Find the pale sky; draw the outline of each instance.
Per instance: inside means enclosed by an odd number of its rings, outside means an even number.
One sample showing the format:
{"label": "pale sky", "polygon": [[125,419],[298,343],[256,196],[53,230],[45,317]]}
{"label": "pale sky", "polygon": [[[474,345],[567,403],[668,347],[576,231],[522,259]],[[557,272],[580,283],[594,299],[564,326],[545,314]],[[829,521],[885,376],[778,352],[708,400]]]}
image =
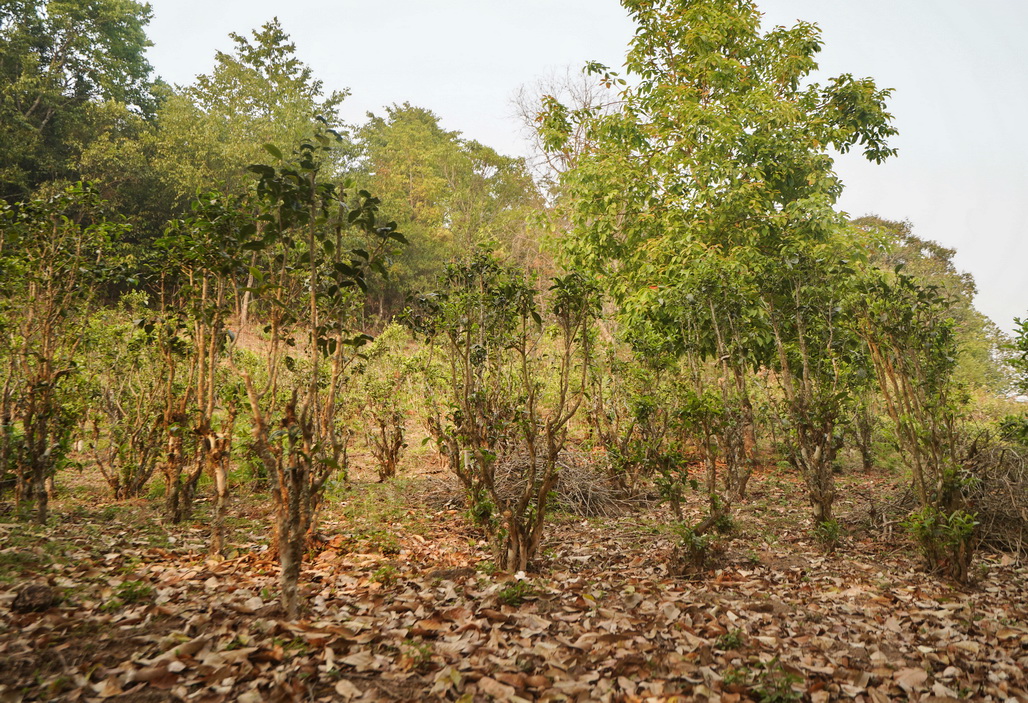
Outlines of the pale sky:
{"label": "pale sky", "polygon": [[[891,220],[911,220],[916,234],[957,249],[957,266],[973,274],[980,288],[976,306],[1008,332],[1015,316],[1028,317],[1028,17],[1028,3],[1021,0],[757,0],[768,25],[810,21],[822,28],[824,44],[820,62],[824,77],[846,72],[874,78],[879,86],[895,89],[889,106],[901,135],[893,141],[900,155],[878,167],[852,155],[837,160],[837,170],[847,187],[840,207],[853,216],[876,214]],[[187,84],[212,68],[215,50],[231,51],[229,32],[247,34],[276,15],[297,46],[297,54],[329,90],[348,88],[353,92],[341,111],[348,122],[362,121],[366,112],[404,101],[433,110],[445,126],[507,154],[522,155],[528,151],[510,102],[518,87],[593,59],[619,68],[634,27],[616,0],[302,0],[149,0],[155,14],[148,31],[154,45],[149,55],[157,73],[170,83]]]}

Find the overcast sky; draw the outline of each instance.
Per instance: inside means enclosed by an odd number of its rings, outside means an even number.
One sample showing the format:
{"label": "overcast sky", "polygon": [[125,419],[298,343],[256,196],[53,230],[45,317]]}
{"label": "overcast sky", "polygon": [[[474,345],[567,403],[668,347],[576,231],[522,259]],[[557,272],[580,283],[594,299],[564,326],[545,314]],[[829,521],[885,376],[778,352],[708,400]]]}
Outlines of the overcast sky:
{"label": "overcast sky", "polygon": [[[876,214],[892,220],[911,220],[916,234],[957,249],[957,266],[974,274],[980,292],[975,304],[1005,330],[1011,330],[1014,316],[1028,317],[1028,3],[1022,0],[757,0],[768,24],[791,24],[800,19],[817,23],[823,31],[822,74],[831,76],[846,72],[875,78],[879,86],[895,89],[890,105],[898,130],[899,156],[878,167],[851,155],[837,160],[837,169],[847,187],[840,206],[851,215]],[[264,0],[150,0],[153,10],[150,59],[157,73],[170,83],[187,84],[212,68],[215,50],[231,51],[229,32],[247,33],[277,15],[297,46],[297,52],[329,90],[350,88],[342,116],[360,122],[366,112],[404,101],[433,110],[446,126],[508,154],[523,155],[527,150],[511,106],[512,95],[522,85],[592,60],[620,67],[633,27],[616,0],[296,0],[286,3]]]}

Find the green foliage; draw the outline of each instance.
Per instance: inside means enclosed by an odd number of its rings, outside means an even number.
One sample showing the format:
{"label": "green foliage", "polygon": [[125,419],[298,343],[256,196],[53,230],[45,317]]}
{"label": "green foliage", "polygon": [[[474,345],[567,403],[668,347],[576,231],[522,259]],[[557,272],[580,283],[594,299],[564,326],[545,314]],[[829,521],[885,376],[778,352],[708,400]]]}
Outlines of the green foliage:
{"label": "green foliage", "polygon": [[590,394],[587,419],[597,442],[605,451],[611,478],[626,494],[635,491],[640,480],[659,472],[658,484],[665,499],[674,502],[676,485],[687,476],[674,476],[681,463],[675,455],[673,426],[678,398],[672,385],[665,380],[673,371],[673,361],[669,364],[661,363],[660,356],[622,354],[616,345],[609,345],[590,368]]}
{"label": "green foliage", "polygon": [[871,472],[876,466],[880,458],[880,450],[882,423],[879,413],[877,398],[873,388],[866,387],[855,397],[851,412],[851,419],[846,429],[851,440],[851,444],[855,445],[860,455],[862,471]]}
{"label": "green foliage", "polygon": [[[663,295],[663,283],[681,269],[668,264],[690,259],[696,247],[689,241],[718,242],[723,246],[752,245],[788,256],[788,239],[800,244],[830,223],[842,222],[829,208],[841,190],[827,152],[831,146],[843,151],[860,144],[869,159],[879,161],[894,152],[885,142],[894,132],[883,104],[889,92],[878,90],[871,82],[842,75],[824,86],[804,80],[814,68],[821,43],[816,26],[805,23],[760,32],[760,16],[754,4],[710,0],[679,2],[647,0],[624,3],[638,27],[628,54],[629,87],[622,92],[622,110],[611,115],[588,113],[543,120],[550,128],[573,119],[587,122],[595,147],[563,180],[579,235],[567,241],[572,259],[590,269],[619,270],[610,280],[618,299]],[[603,66],[593,65],[587,69],[605,83],[619,78]]]}
{"label": "green foliage", "polygon": [[511,582],[497,592],[497,600],[501,603],[508,606],[516,608],[520,606],[537,595],[536,590],[528,580],[518,579]]}
{"label": "green foliage", "polygon": [[832,507],[836,496],[834,473],[836,455],[839,448],[838,431],[854,399],[854,391],[864,384],[868,373],[866,354],[859,338],[849,324],[849,319],[862,304],[856,294],[856,271],[849,257],[855,253],[839,236],[839,231],[830,228],[824,241],[812,241],[805,252],[797,252],[777,268],[773,261],[766,261],[764,284],[760,295],[768,314],[777,352],[772,368],[777,374],[781,391],[780,399],[772,400],[780,427],[788,441],[788,458],[799,469],[806,482],[816,524],[833,521]]}
{"label": "green foliage", "polygon": [[347,471],[349,435],[339,416],[350,381],[349,372],[371,336],[354,330],[369,282],[375,274],[386,276],[386,256],[393,248],[407,241],[393,222],[379,220],[379,200],[363,189],[349,202],[343,189],[326,175],[340,135],[326,125],[287,160],[274,144],[265,147],[277,164],[253,164],[249,169],[259,177],[256,192],[262,211],[243,250],[255,252],[249,272],[254,285],[249,286],[266,317],[264,359],[268,382],[259,387],[253,374],[237,366],[249,405],[254,450],[269,476],[276,508],[276,535],[282,569],[283,604],[291,617],[298,615],[297,582],[307,537],[331,474]]}
{"label": "green foliage", "polygon": [[727,671],[724,677],[725,684],[732,686],[742,686],[760,703],[791,703],[803,700],[803,693],[794,687],[804,682],[803,677],[793,670],[788,669],[777,657],[768,662],[757,662],[751,667],[734,668]]}
{"label": "green foliage", "polygon": [[971,274],[958,271],[954,263],[955,250],[914,235],[910,222],[893,222],[869,215],[855,220],[851,223],[870,240],[867,244],[870,262],[889,272],[900,270],[920,286],[937,291],[944,302],[948,316],[952,317],[956,352],[956,361],[953,371],[954,378],[961,384],[994,392],[1006,391],[1010,381],[1008,373],[999,361],[1003,335],[994,323],[973,307],[973,300],[978,288]]}
{"label": "green foliage", "polygon": [[733,517],[728,514],[720,514],[715,521],[713,525],[714,531],[721,535],[730,535],[736,530],[736,523]]}
{"label": "green foliage", "polygon": [[977,515],[961,509],[945,512],[933,506],[926,506],[906,517],[904,524],[917,541],[930,567],[940,571],[960,582],[967,582],[974,549],[974,541],[975,530],[978,525]]}
{"label": "green foliage", "polygon": [[120,103],[137,112],[151,113],[154,106],[151,91],[150,66],[144,55],[149,43],[143,30],[151,17],[150,6],[133,0],[94,0],[90,2],[62,2],[55,0],[17,0],[0,4],[0,199],[22,199],[45,181],[78,179],[77,158],[83,144],[87,144],[95,137],[91,116],[105,100]]}
{"label": "green foliage", "polygon": [[[442,385],[446,400],[429,395],[431,405],[428,420],[430,433],[476,505],[486,496],[495,507],[498,520],[487,523],[501,568],[525,571],[541,540],[547,503],[558,478],[557,461],[567,439],[568,424],[582,403],[591,351],[589,329],[599,306],[596,288],[575,273],[554,280],[548,292],[552,334],[547,334],[537,300],[538,294],[522,271],[481,250],[475,257],[448,265],[441,290],[414,298],[404,316],[405,322],[443,355]],[[497,463],[505,458],[510,476],[497,475]],[[554,379],[554,388],[543,394],[547,377]],[[512,491],[499,484],[505,480],[515,484]]]}
{"label": "green foliage", "polygon": [[127,604],[132,604],[149,598],[154,594],[154,589],[147,584],[141,581],[131,581],[126,581],[119,585],[116,591],[116,597],[120,599]]}
{"label": "green foliage", "polygon": [[1015,318],[1015,334],[1011,349],[1013,354],[1009,361],[1018,374],[1017,383],[1019,390],[1024,393],[1028,393],[1028,318],[1023,319]]}
{"label": "green foliage", "polygon": [[897,273],[895,278],[875,277],[869,289],[864,317],[860,322],[878,377],[886,409],[893,421],[898,447],[913,476],[914,487],[921,507],[907,521],[932,570],[940,570],[961,582],[967,579],[974,550],[973,535],[978,522],[964,508],[965,482],[974,478],[962,475],[959,422],[966,400],[953,378],[957,355],[953,321],[948,315],[948,304],[935,290],[917,285],[910,277]]}
{"label": "green foliage", "polygon": [[823,545],[828,551],[832,551],[838,543],[842,535],[842,525],[835,519],[818,523],[814,527],[814,534],[817,541]]}
{"label": "green foliage", "polygon": [[364,363],[357,368],[357,381],[354,393],[364,421],[364,432],[368,447],[377,461],[379,480],[386,480],[396,475],[401,457],[406,447],[406,411],[411,379],[416,367],[408,358],[410,339],[404,327],[394,323],[389,326],[366,347]]}
{"label": "green foliage", "polygon": [[[90,106],[87,127],[91,137],[82,145],[77,165],[81,177],[94,183],[111,208],[124,215],[133,225],[133,236],[121,245],[135,264],[124,272],[129,276],[139,275],[138,267],[144,267],[156,253],[146,245],[159,237],[170,219],[183,216],[187,210],[184,202],[178,199],[163,170],[161,146],[158,136],[160,128],[156,116],[141,114],[130,106],[115,101]],[[172,90],[169,86],[159,83],[154,86],[155,103],[163,109]],[[198,191],[207,189],[213,184],[205,183],[192,191],[189,197],[195,197]]]}
{"label": "green foliage", "polygon": [[740,629],[736,628],[721,635],[715,640],[714,647],[721,650],[737,650],[744,646],[745,642],[744,632]]}
{"label": "green foliage", "polygon": [[672,570],[682,575],[705,570],[711,565],[712,561],[721,551],[713,536],[708,533],[698,531],[694,528],[679,522],[672,526],[675,537],[675,545],[671,560]]}
{"label": "green foliage", "polygon": [[467,518],[471,523],[484,528],[488,531],[493,532],[500,530],[500,524],[497,515],[496,507],[487,495],[480,495],[477,499],[472,501],[466,513]]}
{"label": "green foliage", "polygon": [[684,501],[688,490],[698,488],[698,481],[690,476],[689,466],[684,457],[676,452],[668,452],[657,456],[653,466],[653,481],[661,500],[670,504],[677,518],[681,521],[682,517],[681,505]]}
{"label": "green foliage", "polygon": [[84,343],[88,350],[81,363],[82,384],[79,390],[86,395],[84,416],[88,452],[110,486],[116,500],[138,497],[155,470],[160,456],[162,423],[160,419],[165,408],[166,368],[157,348],[150,341],[146,332],[134,322],[146,314],[147,297],[142,294],[130,294],[121,299],[119,308],[104,308],[92,315],[83,333]]}
{"label": "green foliage", "polygon": [[390,313],[408,292],[431,289],[449,260],[471,255],[477,246],[490,242],[504,255],[524,265],[535,256],[534,243],[539,239],[532,226],[533,215],[542,207],[541,199],[522,159],[503,156],[489,148],[442,128],[434,112],[406,104],[387,107],[385,117],[371,116],[358,133],[360,154],[356,177],[377,193],[413,243],[393,259],[393,277],[380,282],[373,294],[380,315]]}
{"label": "green foliage", "polygon": [[116,589],[111,597],[102,604],[101,610],[105,612],[115,612],[123,608],[149,599],[153,596],[154,590],[151,586],[141,581],[128,580],[121,583]]}
{"label": "green foliage", "polygon": [[868,347],[878,378],[886,410],[894,423],[898,446],[913,474],[915,489],[922,507],[930,506],[947,512],[959,507],[959,488],[954,488],[952,478],[960,465],[957,424],[966,401],[965,396],[953,380],[956,363],[956,339],[947,301],[937,290],[919,285],[910,277],[898,272],[891,277],[887,274],[871,274],[868,279],[862,308],[857,323]]}
{"label": "green foliage", "polygon": [[111,242],[126,231],[124,225],[104,218],[104,203],[89,185],[77,184],[54,194],[17,205],[0,204],[0,317],[0,357],[5,357],[0,414],[5,425],[16,424],[19,430],[7,429],[0,438],[0,465],[14,464],[17,473],[16,502],[35,503],[37,520],[45,523],[47,510],[46,481],[67,463],[72,431],[83,408],[69,382],[79,371],[78,352],[83,339],[81,333],[96,298],[110,277]]}
{"label": "green foliage", "polygon": [[209,471],[216,489],[215,512],[212,522],[212,546],[220,552],[223,512],[235,422],[242,395],[238,381],[231,378],[224,362],[232,357],[238,334],[228,329],[228,318],[234,311],[243,316],[237,305],[247,257],[242,247],[256,231],[244,201],[214,191],[198,194],[189,217],[169,221],[163,236],[152,243],[161,265],[152,277],[159,285],[160,309],[147,312],[137,323],[160,360],[159,368],[164,382],[162,427],[168,452],[162,464],[166,490],[166,510],[172,521],[181,521],[190,514],[193,496],[204,473]]}
{"label": "green foliage", "polygon": [[[252,186],[252,175],[246,172],[247,166],[267,159],[262,144],[298,144],[307,139],[316,126],[316,116],[329,116],[328,127],[340,134],[343,128],[334,115],[347,93],[335,91],[323,97],[324,86],[296,56],[296,47],[275,19],[246,36],[232,33],[233,53],[217,52],[213,72],[198,77],[194,84],[165,100],[158,114],[155,167],[162,181],[183,204],[198,193],[216,187],[232,195],[242,195]],[[340,148],[333,154],[324,156],[332,162],[326,169],[335,177],[338,164],[348,156],[348,148]]]}
{"label": "green foliage", "polygon": [[370,581],[387,586],[391,585],[396,582],[398,574],[397,567],[387,564],[375,570],[369,578]]}
{"label": "green foliage", "polygon": [[412,668],[416,670],[420,670],[424,669],[430,665],[433,653],[433,649],[431,644],[427,642],[419,642],[408,639],[403,642],[401,650],[404,657]]}
{"label": "green foliage", "polygon": [[894,153],[887,140],[895,133],[884,105],[889,92],[845,73],[822,86],[809,80],[822,44],[816,26],[804,23],[762,31],[755,4],[725,0],[624,0],[637,27],[626,61],[628,81],[599,64],[586,67],[603,85],[624,85],[618,109],[570,111],[550,100],[542,119],[544,142],[557,151],[565,146],[560,137],[585,126],[591,146],[563,176],[560,204],[574,231],[564,239],[564,254],[573,266],[601,278],[632,329],[651,328],[664,348],[689,356],[694,384],[699,384],[698,362],[716,358],[726,422],[719,427],[701,421],[709,474],[713,476],[713,451],[718,443],[732,464],[729,482],[741,493],[752,458],[754,416],[744,375],[757,365],[773,369],[782,386],[777,410],[794,451],[792,459],[806,478],[817,521],[831,520],[835,427],[843,413],[859,358],[857,341],[842,324],[859,251],[845,236],[843,217],[832,209],[842,188],[832,168],[830,148],[844,152],[859,146],[869,160],[879,162]]}
{"label": "green foliage", "polygon": [[999,420],[999,432],[1002,439],[1006,441],[1028,447],[1028,416],[1022,415],[1008,415]]}

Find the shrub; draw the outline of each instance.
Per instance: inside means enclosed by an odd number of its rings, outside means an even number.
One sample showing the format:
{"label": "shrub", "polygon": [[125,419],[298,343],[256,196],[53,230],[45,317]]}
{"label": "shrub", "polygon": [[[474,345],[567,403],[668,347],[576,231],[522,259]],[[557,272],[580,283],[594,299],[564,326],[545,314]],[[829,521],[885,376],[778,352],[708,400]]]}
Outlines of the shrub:
{"label": "shrub", "polygon": [[755,662],[752,667],[744,666],[727,670],[723,678],[725,686],[732,690],[742,689],[760,703],[790,703],[804,699],[802,694],[793,687],[805,681],[801,675],[785,667],[777,657],[768,662]]}
{"label": "shrub", "polygon": [[[486,497],[494,509],[482,515],[501,569],[526,571],[542,539],[548,504],[558,481],[558,460],[566,444],[569,423],[583,402],[592,348],[591,322],[599,306],[596,289],[576,273],[554,280],[549,290],[549,330],[543,323],[540,295],[520,269],[506,265],[484,251],[469,259],[448,266],[440,291],[415,298],[403,317],[415,332],[426,337],[430,348],[438,348],[445,361],[439,382],[446,400],[430,394],[429,428],[450,466],[469,494],[472,505],[483,505]],[[528,458],[510,465],[522,474],[502,483],[517,488],[512,494],[502,489],[496,470],[503,459],[518,455]],[[430,354],[425,369],[433,368]]]}
{"label": "shrub", "polygon": [[396,475],[403,452],[407,448],[406,433],[405,402],[413,368],[405,353],[409,336],[401,326],[392,323],[370,344],[365,352],[367,359],[362,368],[357,386],[361,413],[364,418],[365,436],[368,447],[376,460],[379,480],[383,481]]}
{"label": "shrub", "polygon": [[686,525],[680,523],[673,526],[676,537],[670,563],[672,573],[676,575],[685,575],[702,571],[710,567],[715,558],[720,554],[721,548],[710,534],[702,533]]}
{"label": "shrub", "polygon": [[966,579],[974,549],[972,541],[976,520],[966,509],[965,492],[973,478],[962,463],[961,450],[967,395],[953,379],[958,351],[949,301],[933,288],[921,286],[910,277],[898,272],[892,278],[885,274],[869,280],[866,305],[858,322],[878,379],[886,411],[893,421],[898,447],[912,475],[914,491],[921,508],[907,521],[932,569],[960,580]]}
{"label": "shrub", "polygon": [[908,516],[904,523],[905,527],[911,531],[926,558],[930,568],[941,571],[960,582],[967,580],[975,546],[973,540],[978,523],[976,514],[969,513],[961,509],[946,513],[932,506],[926,506]]}
{"label": "shrub", "polygon": [[513,607],[519,607],[536,594],[534,587],[528,581],[519,579],[514,581],[500,590],[497,594],[497,598],[500,603]]}
{"label": "shrub", "polygon": [[998,422],[998,426],[1000,437],[1004,440],[1024,447],[1028,447],[1028,416],[1024,415],[1007,415]]}
{"label": "shrub", "polygon": [[841,524],[835,519],[815,524],[814,529],[815,538],[830,552],[834,550],[841,537],[842,531]]}

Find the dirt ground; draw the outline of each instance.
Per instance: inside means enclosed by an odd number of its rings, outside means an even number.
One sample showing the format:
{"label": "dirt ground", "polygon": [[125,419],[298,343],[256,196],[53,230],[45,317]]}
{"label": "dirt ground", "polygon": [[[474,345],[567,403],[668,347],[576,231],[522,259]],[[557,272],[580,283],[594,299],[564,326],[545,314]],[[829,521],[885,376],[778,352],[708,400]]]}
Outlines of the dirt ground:
{"label": "dirt ground", "polygon": [[[277,604],[277,569],[268,554],[268,496],[240,486],[233,502],[229,558],[213,559],[206,552],[208,502],[201,499],[192,522],[165,525],[156,499],[110,503],[95,476],[71,474],[63,483],[50,525],[37,528],[0,513],[0,703],[19,701],[430,701],[858,701],[925,700],[1028,701],[1028,568],[1008,554],[980,552],[971,586],[958,586],[923,572],[917,552],[888,510],[897,479],[883,474],[841,477],[839,514],[847,531],[838,550],[829,555],[810,535],[807,505],[796,477],[775,468],[757,474],[728,534],[717,536],[705,565],[675,576],[676,537],[664,506],[643,500],[630,509],[593,517],[556,512],[533,574],[498,574],[481,533],[465,519],[456,487],[437,466],[427,462],[421,475],[378,484],[359,471],[351,483],[333,485],[303,576],[305,619],[288,623]],[[41,585],[35,605],[25,593],[31,584]],[[698,515],[702,505],[695,496],[687,509]]]}

